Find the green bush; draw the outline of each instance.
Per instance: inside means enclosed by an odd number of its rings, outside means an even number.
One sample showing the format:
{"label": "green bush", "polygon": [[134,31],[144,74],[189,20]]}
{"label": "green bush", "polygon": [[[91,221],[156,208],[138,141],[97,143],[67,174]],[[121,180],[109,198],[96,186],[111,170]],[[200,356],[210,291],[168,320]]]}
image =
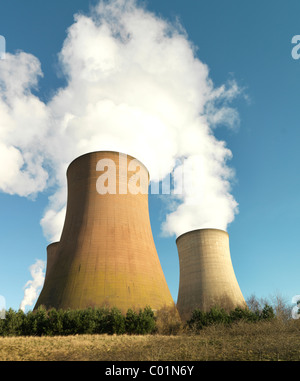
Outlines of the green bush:
{"label": "green bush", "polygon": [[49,333],[49,322],[48,315],[46,309],[42,306],[40,307],[39,307],[35,313],[34,318],[35,323],[34,326],[34,332],[37,336],[41,336],[46,335]]}
{"label": "green bush", "polygon": [[138,321],[136,334],[145,334],[154,332],[155,328],[155,319],[154,314],[151,308],[147,307],[143,309],[145,310],[140,310],[138,316]]}
{"label": "green bush", "polygon": [[36,320],[33,312],[31,311],[30,311],[26,314],[24,314],[22,328],[22,333],[19,335],[23,335],[27,336],[32,335],[36,335]]}
{"label": "green bush", "polygon": [[250,311],[247,307],[243,309],[239,307],[238,307],[231,311],[230,312],[229,317],[229,321],[232,322],[240,321],[241,320],[249,322],[255,322],[259,320],[259,314],[255,312]]}
{"label": "green bush", "polygon": [[266,304],[261,312],[260,318],[263,320],[273,320],[271,319],[275,318],[275,314],[273,309],[274,308],[267,304]]}
{"label": "green bush", "polygon": [[230,317],[226,311],[224,309],[217,306],[214,307],[213,306],[207,314],[207,318],[208,324],[225,324],[229,322],[230,318]]}
{"label": "green bush", "polygon": [[64,334],[63,327],[63,313],[65,313],[61,310],[57,310],[52,308],[48,312],[48,317],[49,321],[48,328],[48,335],[53,336],[59,335],[63,335]]}
{"label": "green bush", "polygon": [[125,320],[125,324],[126,332],[129,334],[136,334],[137,332],[138,322],[139,318],[137,313],[131,309],[129,309],[126,314]]}
{"label": "green bush", "polygon": [[105,333],[112,334],[121,334],[125,333],[125,318],[122,314],[120,310],[114,307],[110,310],[109,309],[107,315],[106,313],[103,320],[104,324],[104,329]]}
{"label": "green bush", "polygon": [[144,334],[153,333],[155,330],[155,319],[154,314],[151,308],[147,307],[143,309],[145,310],[140,309],[138,313],[134,311],[131,309],[128,310],[126,315],[125,320],[126,333],[131,334]]}
{"label": "green bush", "polygon": [[6,312],[5,319],[0,319],[0,336],[21,336],[25,335],[30,336],[42,336],[47,335],[51,336],[58,335],[91,334],[97,333],[118,334],[126,333],[125,324],[125,316],[116,308],[109,309],[105,308],[90,308],[82,310],[57,310],[53,308],[47,310],[41,306],[35,311],[28,311],[26,314],[20,310],[16,312],[10,309]]}
{"label": "green bush", "polygon": [[10,309],[6,311],[5,315],[5,319],[2,320],[1,335],[4,336],[18,336],[22,334],[23,328],[24,312],[20,310],[17,312],[10,308]]}
{"label": "green bush", "polygon": [[235,322],[243,320],[249,322],[255,322],[263,320],[271,320],[275,318],[275,314],[273,308],[267,304],[266,304],[262,310],[257,310],[254,312],[247,308],[241,309],[243,308],[238,307],[231,311],[227,312],[223,309],[216,306],[212,308],[207,312],[202,311],[198,309],[194,310],[191,317],[187,322],[187,328],[198,331],[199,330],[206,326],[214,324],[231,324]]}
{"label": "green bush", "polygon": [[200,330],[204,327],[208,325],[208,322],[207,313],[199,309],[195,309],[192,314],[191,319],[187,321],[187,325],[190,329],[197,330],[195,331]]}

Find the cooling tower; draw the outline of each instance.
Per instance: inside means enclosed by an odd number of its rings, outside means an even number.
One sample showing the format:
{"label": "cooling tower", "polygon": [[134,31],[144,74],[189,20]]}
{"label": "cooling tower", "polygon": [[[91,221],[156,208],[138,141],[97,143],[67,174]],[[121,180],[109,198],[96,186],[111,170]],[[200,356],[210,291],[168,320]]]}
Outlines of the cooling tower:
{"label": "cooling tower", "polygon": [[56,256],[57,250],[59,243],[60,242],[56,242],[49,244],[47,247],[47,264],[45,278],[45,282],[44,282],[45,284],[50,276],[51,279],[51,273],[55,263],[57,257]]}
{"label": "cooling tower", "polygon": [[65,221],[60,241],[48,246],[48,261],[45,282],[35,307],[43,305],[47,308],[78,309],[103,306],[116,307],[125,312],[130,308],[141,308],[148,306],[155,310],[167,305],[174,304],[165,279],[154,243],[151,228],[148,207],[148,195],[149,175],[145,166],[133,157],[115,152],[100,151],[83,155],[74,160],[67,169],[68,193],[67,207]]}
{"label": "cooling tower", "polygon": [[191,315],[194,309],[198,308],[203,311],[207,311],[213,306],[218,305],[227,310],[233,309],[238,306],[247,307],[236,278],[231,260],[229,245],[229,237],[228,233],[222,230],[214,229],[200,229],[185,233],[178,237],[176,241],[179,256],[180,268],[180,279],[177,306],[180,316],[184,319],[188,319]]}

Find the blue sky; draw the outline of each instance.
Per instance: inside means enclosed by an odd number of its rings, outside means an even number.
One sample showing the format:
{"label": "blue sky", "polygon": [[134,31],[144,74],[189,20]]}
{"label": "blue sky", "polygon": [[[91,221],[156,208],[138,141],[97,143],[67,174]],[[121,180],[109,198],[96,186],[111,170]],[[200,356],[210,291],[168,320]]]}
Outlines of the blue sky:
{"label": "blue sky", "polygon": [[[234,156],[229,163],[236,173],[232,192],[239,205],[239,212],[228,228],[233,266],[241,289],[246,299],[252,294],[267,298],[278,293],[290,302],[293,296],[300,293],[299,269],[300,265],[299,237],[300,225],[300,149],[299,113],[300,79],[300,60],[294,60],[291,55],[293,35],[300,34],[299,16],[300,8],[299,0],[279,1],[197,0],[148,0],[146,8],[164,19],[174,22],[178,19],[185,29],[189,39],[197,48],[196,56],[209,67],[209,75],[216,86],[220,86],[230,78],[234,78],[247,96],[234,99],[233,106],[240,116],[239,128],[231,129],[220,126],[213,131],[217,139],[224,140]],[[88,12],[89,6],[97,1],[77,0],[51,1],[25,0],[12,0],[0,3],[0,35],[5,36],[7,53],[15,53],[18,49],[31,54],[40,60],[44,76],[39,80],[39,88],[35,92],[41,100],[47,101],[59,86],[64,86],[65,79],[59,68],[57,56],[66,37],[66,30],[73,22],[73,14],[79,11]],[[5,297],[7,307],[18,309],[24,294],[24,286],[31,278],[29,267],[38,259],[46,260],[46,247],[48,242],[44,235],[40,224],[52,190],[48,188],[37,194],[35,198],[0,193],[0,294]],[[150,215],[155,242],[160,259],[172,296],[176,302],[179,282],[179,267],[175,236],[164,238],[160,236],[160,228],[163,217],[163,204],[159,197],[149,196]]]}

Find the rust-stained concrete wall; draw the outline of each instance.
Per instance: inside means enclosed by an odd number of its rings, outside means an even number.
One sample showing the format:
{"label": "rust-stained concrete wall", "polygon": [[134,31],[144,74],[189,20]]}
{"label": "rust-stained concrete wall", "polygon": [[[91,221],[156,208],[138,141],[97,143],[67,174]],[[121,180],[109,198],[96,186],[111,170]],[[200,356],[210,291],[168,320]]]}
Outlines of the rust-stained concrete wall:
{"label": "rust-stained concrete wall", "polygon": [[[85,308],[89,306],[116,306],[125,312],[130,308],[142,308],[148,305],[154,309],[158,309],[165,305],[173,305],[173,301],[164,276],[154,243],[150,223],[148,207],[148,194],[149,174],[144,165],[130,156],[122,156],[122,164],[119,168],[119,152],[101,151],[83,155],[74,160],[69,166],[67,171],[68,187],[68,198],[65,222],[60,241],[55,247],[55,261],[47,274],[44,285],[35,307],[42,306],[68,309]],[[97,162],[103,159],[113,160],[116,167],[116,194],[99,194],[96,188],[97,181],[103,174],[107,173],[107,167],[103,166],[102,170],[96,170]],[[146,193],[132,194],[132,190],[127,187],[129,182],[136,179],[132,175],[139,175],[138,185],[146,183]],[[118,192],[121,184],[122,191]]]}
{"label": "rust-stained concrete wall", "polygon": [[183,319],[188,319],[195,307],[207,312],[214,305],[218,304],[228,310],[232,309],[238,306],[245,307],[246,303],[242,294],[236,278],[231,260],[228,233],[222,230],[214,229],[199,229],[184,234],[178,237],[176,241],[179,256],[180,268],[180,280],[177,304],[178,311]]}

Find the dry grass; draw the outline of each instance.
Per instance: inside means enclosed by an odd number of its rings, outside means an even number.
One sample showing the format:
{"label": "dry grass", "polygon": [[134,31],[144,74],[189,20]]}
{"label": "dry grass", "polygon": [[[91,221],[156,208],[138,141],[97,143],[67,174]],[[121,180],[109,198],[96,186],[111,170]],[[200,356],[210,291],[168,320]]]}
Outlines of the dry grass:
{"label": "dry grass", "polygon": [[182,333],[174,336],[158,335],[133,336],[123,335],[84,335],[60,337],[8,337],[0,338],[0,361],[37,361],[41,360],[56,361],[72,361],[76,360],[85,361],[177,361],[233,360],[254,361],[260,360],[283,361],[300,361],[300,320],[284,322],[277,319],[276,321],[251,324],[241,322],[230,327],[219,325],[211,326],[204,329],[198,334],[186,334]]}

